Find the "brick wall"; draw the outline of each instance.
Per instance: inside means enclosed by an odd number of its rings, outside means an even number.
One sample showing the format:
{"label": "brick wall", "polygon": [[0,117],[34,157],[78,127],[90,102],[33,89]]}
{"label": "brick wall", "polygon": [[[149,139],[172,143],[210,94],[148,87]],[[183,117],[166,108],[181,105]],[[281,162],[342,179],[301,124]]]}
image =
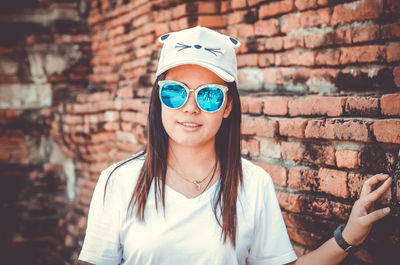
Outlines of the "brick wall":
{"label": "brick wall", "polygon": [[4,1],[0,5],[0,174],[2,181],[0,188],[0,213],[1,217],[0,238],[0,246],[2,250],[2,264],[12,265],[29,264],[62,264],[71,257],[71,250],[66,248],[64,242],[68,230],[65,221],[73,208],[75,172],[74,167],[75,156],[68,156],[71,152],[68,146],[58,138],[52,136],[50,130],[55,112],[62,102],[74,101],[77,93],[86,90],[88,86],[87,76],[90,71],[90,47],[84,15],[85,5],[76,1],[24,1]]}
{"label": "brick wall", "polygon": [[[242,44],[238,52],[239,78],[243,117],[242,142],[243,155],[266,169],[273,178],[289,234],[298,255],[306,253],[330,237],[335,227],[346,220],[365,179],[376,173],[388,174],[395,180],[391,189],[378,204],[392,206],[393,214],[376,224],[362,250],[352,257],[347,258],[343,264],[394,264],[399,257],[400,239],[399,219],[400,183],[399,162],[400,136],[400,3],[395,0],[323,1],[286,0],[280,1],[238,0],[225,1],[93,0],[88,2],[87,35],[79,31],[60,36],[37,35],[24,45],[29,47],[30,43],[75,44],[88,55],[91,63],[76,63],[60,73],[47,74],[50,84],[52,103],[40,108],[40,113],[34,117],[44,117],[49,123],[49,136],[65,158],[73,162],[75,187],[70,210],[60,221],[60,225],[66,232],[63,244],[74,253],[70,259],[75,260],[83,239],[89,202],[100,171],[112,163],[127,157],[143,148],[149,95],[155,76],[160,47],[156,40],[159,35],[199,24],[216,29],[240,40]],[[27,111],[11,111],[9,106],[1,106],[7,119],[15,120]],[[8,83],[26,83],[20,79],[12,79],[20,70],[10,75],[2,75]],[[0,49],[5,55],[14,53],[14,47]],[[11,135],[4,138],[9,144],[13,143]],[[73,58],[74,50],[69,50],[65,54]],[[44,85],[38,90],[47,91]],[[9,147],[13,152],[19,148]],[[2,160],[12,159],[8,156]]]}

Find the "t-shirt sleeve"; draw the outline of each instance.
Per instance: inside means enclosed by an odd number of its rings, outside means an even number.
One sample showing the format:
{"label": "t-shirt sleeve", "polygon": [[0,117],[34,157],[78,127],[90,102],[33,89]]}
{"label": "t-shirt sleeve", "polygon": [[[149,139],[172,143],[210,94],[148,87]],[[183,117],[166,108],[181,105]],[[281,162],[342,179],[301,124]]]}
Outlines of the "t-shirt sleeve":
{"label": "t-shirt sleeve", "polygon": [[260,207],[258,216],[257,216],[254,234],[254,238],[247,261],[249,265],[286,264],[295,261],[297,257],[290,242],[285,224],[282,215],[276,196],[273,184],[270,176],[263,171],[263,180],[260,185],[262,188],[258,193],[258,207]]}
{"label": "t-shirt sleeve", "polygon": [[86,233],[82,249],[78,260],[80,260],[99,265],[113,265],[120,264],[122,256],[122,247],[119,238],[120,214],[120,204],[117,187],[114,182],[115,178],[111,177],[107,185],[106,195],[104,201],[103,201],[105,185],[111,171],[110,168],[103,171],[100,176],[96,185],[90,204]]}

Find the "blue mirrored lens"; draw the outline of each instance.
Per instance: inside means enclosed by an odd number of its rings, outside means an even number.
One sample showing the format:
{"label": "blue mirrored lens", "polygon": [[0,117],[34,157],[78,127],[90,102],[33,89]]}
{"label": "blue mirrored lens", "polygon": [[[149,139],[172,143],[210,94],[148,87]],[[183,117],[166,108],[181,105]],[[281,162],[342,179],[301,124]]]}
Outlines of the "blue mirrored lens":
{"label": "blue mirrored lens", "polygon": [[187,97],[187,93],[185,89],[181,85],[173,83],[167,83],[169,84],[164,84],[161,88],[161,97],[162,103],[166,105],[167,107],[175,109],[175,108],[179,108],[184,104]]}
{"label": "blue mirrored lens", "polygon": [[205,87],[200,90],[197,95],[197,101],[201,109],[205,111],[213,112],[219,110],[221,107],[223,103],[224,98],[224,94],[222,90],[220,88],[209,86],[210,87]]}

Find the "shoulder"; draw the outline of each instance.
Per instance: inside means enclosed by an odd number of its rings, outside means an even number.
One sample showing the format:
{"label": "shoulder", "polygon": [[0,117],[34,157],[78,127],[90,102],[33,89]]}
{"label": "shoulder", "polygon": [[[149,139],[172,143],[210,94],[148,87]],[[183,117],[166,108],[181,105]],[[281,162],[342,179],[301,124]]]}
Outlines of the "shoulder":
{"label": "shoulder", "polygon": [[120,161],[111,165],[102,171],[98,181],[99,183],[103,183],[107,182],[107,185],[115,186],[114,185],[127,187],[135,183],[143,165],[144,161],[144,155],[136,154],[126,159],[121,161]]}
{"label": "shoulder", "polygon": [[242,158],[242,159],[243,181],[245,186],[252,185],[262,186],[271,185],[273,186],[272,180],[270,176],[263,168],[244,158]]}

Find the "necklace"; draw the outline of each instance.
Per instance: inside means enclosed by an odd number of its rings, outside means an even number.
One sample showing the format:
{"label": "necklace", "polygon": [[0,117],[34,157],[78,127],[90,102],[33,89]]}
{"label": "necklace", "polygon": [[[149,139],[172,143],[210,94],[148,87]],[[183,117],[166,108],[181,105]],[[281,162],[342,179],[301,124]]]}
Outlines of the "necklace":
{"label": "necklace", "polygon": [[[178,176],[186,181],[195,185],[197,191],[201,189],[201,183],[205,181],[211,174],[216,167],[216,165],[213,166],[208,174],[203,179],[199,180],[192,180],[187,178],[181,173],[173,167],[168,162],[168,165],[172,170],[176,172]],[[214,172],[215,174],[215,171]]]}

